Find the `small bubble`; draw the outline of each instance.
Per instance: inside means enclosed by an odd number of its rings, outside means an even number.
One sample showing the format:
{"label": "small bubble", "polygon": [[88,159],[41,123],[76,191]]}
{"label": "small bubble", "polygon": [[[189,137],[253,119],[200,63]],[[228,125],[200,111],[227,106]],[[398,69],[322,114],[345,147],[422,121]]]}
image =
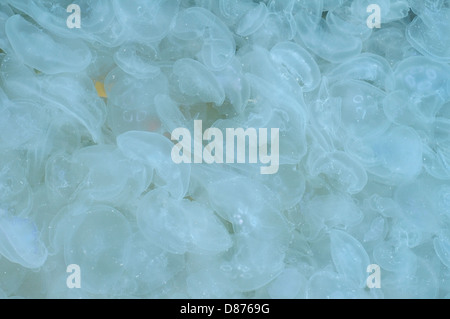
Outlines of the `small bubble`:
{"label": "small bubble", "polygon": [[220,269],[225,272],[229,272],[232,271],[232,266],[228,264],[225,264],[221,266]]}
{"label": "small bubble", "polygon": [[234,220],[240,225],[242,225],[244,222],[240,214],[236,214],[235,216],[234,214]]}
{"label": "small bubble", "polygon": [[358,104],[363,102],[364,100],[363,96],[361,95],[355,95],[353,99],[354,104],[355,103],[359,103]]}

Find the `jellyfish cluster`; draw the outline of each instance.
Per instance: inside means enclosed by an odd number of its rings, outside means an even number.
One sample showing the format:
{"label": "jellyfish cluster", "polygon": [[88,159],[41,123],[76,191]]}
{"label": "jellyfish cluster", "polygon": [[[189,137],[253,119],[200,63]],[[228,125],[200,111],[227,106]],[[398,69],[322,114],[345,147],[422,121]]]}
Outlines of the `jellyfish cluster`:
{"label": "jellyfish cluster", "polygon": [[[450,298],[450,0],[65,0],[0,0],[0,298],[446,298]],[[261,174],[258,162],[175,163],[172,156],[176,141],[170,133],[180,127],[192,132],[195,120],[201,120],[205,128],[279,129],[279,167],[275,174]],[[379,24],[368,23],[378,13]],[[270,153],[270,141],[264,145]]]}

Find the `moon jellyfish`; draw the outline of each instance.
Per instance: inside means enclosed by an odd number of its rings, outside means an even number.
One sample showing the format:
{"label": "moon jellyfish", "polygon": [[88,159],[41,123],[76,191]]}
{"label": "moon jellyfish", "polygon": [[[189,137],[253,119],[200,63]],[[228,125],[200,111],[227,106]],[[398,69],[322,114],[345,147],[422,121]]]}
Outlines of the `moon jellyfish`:
{"label": "moon jellyfish", "polygon": [[122,277],[129,259],[127,248],[127,242],[131,236],[131,228],[127,219],[117,210],[109,206],[98,205],[87,209],[83,212],[78,212],[74,219],[75,224],[61,225],[67,227],[65,231],[64,252],[64,258],[67,265],[74,264],[78,264],[82,272],[82,289],[97,294],[103,294],[107,292],[113,292],[115,287]]}
{"label": "moon jellyfish", "polygon": [[33,269],[41,267],[45,263],[48,254],[47,249],[40,237],[40,232],[33,221],[28,218],[24,218],[12,215],[8,212],[1,209],[0,212],[0,254],[12,262],[17,263],[24,267]]}

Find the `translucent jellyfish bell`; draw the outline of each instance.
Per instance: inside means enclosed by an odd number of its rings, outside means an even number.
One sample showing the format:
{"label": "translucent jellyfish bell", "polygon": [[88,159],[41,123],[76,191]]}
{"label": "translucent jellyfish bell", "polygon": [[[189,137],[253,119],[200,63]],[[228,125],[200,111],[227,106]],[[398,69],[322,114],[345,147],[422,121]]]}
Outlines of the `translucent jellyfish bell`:
{"label": "translucent jellyfish bell", "polygon": [[428,173],[439,180],[446,180],[450,179],[450,142],[449,138],[450,134],[450,121],[444,118],[439,118],[432,124],[432,128],[429,135],[430,143],[424,147],[424,166]]}
{"label": "translucent jellyfish bell", "polygon": [[400,125],[412,125],[418,121],[423,119],[415,117],[414,109],[415,105],[411,102],[411,98],[407,91],[403,90],[397,90],[388,94],[383,100],[383,109],[386,116],[391,122]]}
{"label": "translucent jellyfish bell", "polygon": [[429,57],[433,60],[446,63],[450,62],[450,8],[442,8],[435,12],[427,10],[421,15],[415,18],[408,26],[406,34],[408,40],[414,48],[424,55]]}
{"label": "translucent jellyfish bell", "polygon": [[388,14],[387,12],[385,19],[385,23],[396,21],[400,20],[408,16],[410,10],[410,6],[409,5],[408,0],[398,0],[396,1],[390,1]]}
{"label": "translucent jellyfish bell", "polygon": [[10,213],[0,209],[0,253],[9,260],[19,264],[24,267],[33,269],[41,267],[46,261],[48,253],[46,248],[40,237],[40,233],[33,221],[27,218],[23,218],[11,215]]}
{"label": "translucent jellyfish bell", "polygon": [[419,15],[425,12],[425,11],[436,12],[440,10],[443,7],[445,0],[407,0],[410,7],[413,12],[417,15]]}
{"label": "translucent jellyfish bell", "polygon": [[102,294],[111,293],[121,278],[129,259],[127,250],[127,243],[131,238],[131,228],[127,219],[117,210],[111,207],[105,206],[93,206],[76,216],[76,224],[61,225],[61,227],[67,227],[65,231],[64,250],[64,258],[67,265],[74,264],[79,265],[82,272],[82,288],[91,293]]}
{"label": "translucent jellyfish bell", "polygon": [[[363,221],[363,216],[362,211],[357,206],[349,195],[334,193],[332,194],[323,195],[308,199],[304,199],[302,213],[306,217],[305,222],[315,224],[321,228],[316,231],[323,231],[330,228],[339,227],[349,228],[350,227],[354,227]],[[315,240],[314,236],[308,236],[308,239]]]}
{"label": "translucent jellyfish bell", "polygon": [[13,15],[15,15],[14,14],[10,8],[5,4],[0,4],[0,49],[5,52],[11,52],[13,51],[7,38],[5,31],[5,24],[9,17]]}
{"label": "translucent jellyfish bell", "polygon": [[[35,100],[40,95],[41,85],[39,78],[31,68],[23,64],[19,57],[13,54],[8,54],[1,60],[0,75],[2,82],[2,88],[10,99],[28,99]],[[26,77],[27,81],[22,80]]]}
{"label": "translucent jellyfish bell", "polygon": [[438,235],[438,236],[434,238],[433,243],[433,245],[437,255],[441,261],[446,267],[450,267],[450,239],[447,230],[441,230]]}
{"label": "translucent jellyfish bell", "polygon": [[423,148],[421,140],[418,134],[412,129],[408,127],[400,126],[389,129],[383,136],[373,139],[368,143],[373,151],[374,160],[374,164],[367,167],[368,172],[377,176],[380,181],[389,184],[413,180],[422,171],[422,156]]}
{"label": "translucent jellyfish bell", "polygon": [[337,31],[323,19],[319,18],[318,23],[313,23],[309,20],[312,20],[297,14],[296,19],[298,29],[298,33],[306,47],[321,58],[334,63],[341,62],[356,56],[361,52],[362,46],[362,42],[360,38]]}
{"label": "translucent jellyfish bell", "polygon": [[38,140],[43,137],[45,133],[45,129],[48,125],[48,119],[45,115],[46,110],[43,106],[33,101],[25,100],[11,100],[0,105],[0,122],[2,129],[0,132],[0,149],[8,148],[15,149],[26,149]]}
{"label": "translucent jellyfish bell", "polygon": [[56,109],[60,111],[84,128],[94,141],[101,142],[103,138],[101,127],[105,121],[107,111],[104,101],[99,97],[93,82],[85,74],[81,73],[76,75],[63,74],[45,77],[41,82],[42,90],[46,94],[41,94],[41,99],[48,107]]}
{"label": "translucent jellyfish bell", "polygon": [[[328,0],[309,1],[305,1],[301,0],[302,1],[294,1],[292,9],[292,13],[295,15],[296,19],[304,20],[305,23],[309,23],[315,25],[317,25],[322,17],[322,13],[324,10],[324,6],[329,5]],[[287,5],[291,1],[276,1],[276,7],[283,7]]]}
{"label": "translucent jellyfish bell", "polygon": [[231,0],[218,0],[217,3],[216,8],[212,8],[213,12],[214,12],[224,21],[227,26],[234,26],[244,14],[256,6],[252,1],[245,0],[241,1]]}
{"label": "translucent jellyfish bell", "polygon": [[[107,122],[116,135],[132,130],[155,131],[159,130],[160,122],[156,115],[156,111],[154,108],[154,99],[157,94],[163,94],[168,93],[169,87],[167,78],[164,74],[159,72],[156,74],[151,75],[143,70],[140,70],[146,74],[144,79],[140,77],[144,74],[139,72],[138,77],[125,72],[120,68],[115,68],[107,74],[105,81],[105,87],[108,97],[108,106],[109,110],[107,118]],[[126,70],[130,72],[131,68]]]}
{"label": "translucent jellyfish bell", "polygon": [[265,185],[269,187],[273,191],[278,193],[279,199],[282,209],[287,209],[293,207],[301,201],[305,190],[305,177],[302,171],[294,165],[281,165],[278,170],[277,174],[275,176],[269,175],[264,175]]}
{"label": "translucent jellyfish bell", "polygon": [[373,85],[382,90],[389,91],[394,89],[394,74],[387,60],[382,57],[381,56],[369,53],[362,53],[361,55],[349,61],[339,64],[328,73],[326,75],[330,82],[334,82],[338,80],[343,80],[344,78],[365,81]]}
{"label": "translucent jellyfish bell", "polygon": [[[439,224],[439,219],[436,213],[435,205],[437,205],[429,192],[423,190],[422,186],[426,186],[426,190],[430,190],[433,184],[420,178],[418,181],[404,184],[397,188],[394,198],[401,208],[404,218],[405,223],[402,227],[407,231],[412,232],[418,232],[423,234],[436,232]],[[413,247],[417,245],[409,245]]]}
{"label": "translucent jellyfish bell", "polygon": [[199,57],[206,67],[212,70],[218,71],[230,63],[234,56],[236,48],[235,41],[225,24],[213,14],[204,8],[196,7],[192,7],[180,12],[177,17],[173,30],[173,34],[176,38],[193,43],[199,42],[201,46]]}
{"label": "translucent jellyfish bell", "polygon": [[27,178],[29,173],[25,162],[20,161],[21,152],[2,151],[2,155],[0,159],[0,210],[5,210],[5,216],[7,216],[6,212],[12,215],[24,217],[28,216],[33,206],[33,194]]}
{"label": "translucent jellyfish bell", "polygon": [[129,255],[128,263],[124,275],[127,284],[125,288],[128,294],[144,296],[154,291],[163,286],[184,268],[185,264],[184,256],[179,254],[172,254],[159,247],[145,238],[141,232],[135,232],[132,236],[126,249]]}
{"label": "translucent jellyfish bell", "polygon": [[269,13],[264,17],[264,21],[263,25],[256,30],[249,38],[249,42],[265,48],[269,49],[279,42],[290,41],[294,39],[298,31],[297,24],[293,15],[289,10],[275,12],[269,9]]}
{"label": "translucent jellyfish bell", "polygon": [[6,24],[6,33],[11,44],[16,54],[28,65],[47,74],[54,74],[68,72],[79,72],[84,70],[90,63],[92,56],[90,51],[86,45],[80,41],[75,40],[69,41],[64,41],[64,39],[56,37],[32,24],[19,15],[16,15],[9,18]]}
{"label": "translucent jellyfish bell", "polygon": [[239,59],[235,58],[230,64],[226,66],[223,70],[214,72],[217,80],[223,88],[225,93],[226,98],[231,104],[236,112],[240,113],[244,110],[248,103],[249,98],[251,93],[250,86],[246,77],[244,73]]}
{"label": "translucent jellyfish bell", "polygon": [[408,267],[404,270],[415,269],[417,262],[417,257],[412,250],[404,246],[399,246],[395,241],[389,240],[391,241],[384,241],[378,244],[374,249],[373,253],[374,257],[374,261],[384,269],[388,271],[398,271],[402,264]]}
{"label": "translucent jellyfish bell", "polygon": [[[167,95],[162,94],[158,94],[154,100],[155,104],[155,108],[162,125],[168,132],[171,132],[177,128],[182,127],[186,124],[187,120],[183,114],[180,110],[178,105]],[[193,130],[193,125],[189,128]]]}
{"label": "translucent jellyfish bell", "polygon": [[81,19],[80,28],[69,28],[67,24],[67,20],[74,11],[66,12],[70,5],[74,2],[70,0],[64,0],[56,2],[47,0],[27,0],[23,1],[19,0],[10,0],[9,4],[21,11],[26,13],[44,28],[61,37],[71,39],[82,39],[90,42],[97,41],[108,47],[112,47],[120,45],[125,39],[124,25],[118,21],[115,14],[112,1],[106,0],[99,0],[94,3],[87,0],[76,1],[80,8],[80,17]]}
{"label": "translucent jellyfish bell", "polygon": [[[71,172],[63,179],[68,179],[68,186],[71,191],[74,186],[78,184],[78,196],[82,198],[97,201],[122,205],[134,198],[138,198],[150,184],[151,178],[151,172],[148,172],[143,164],[135,161],[131,161],[122,154],[115,146],[105,145],[97,145],[79,149],[72,157]],[[116,171],[116,174],[111,175],[111,171]],[[76,179],[77,177],[82,179]]]}
{"label": "translucent jellyfish bell", "polygon": [[277,87],[277,90],[281,90],[289,88],[295,88],[300,89],[298,81],[293,77],[289,76],[284,76],[278,71],[284,70],[277,65],[268,50],[259,46],[253,46],[241,51],[239,57],[243,72],[247,73],[251,76],[249,80],[251,83],[251,77],[260,78],[272,85]]}
{"label": "translucent jellyfish bell", "polygon": [[[346,34],[360,38],[364,40],[368,39],[372,33],[372,29],[368,28],[366,22],[367,16],[366,9],[368,5],[362,6],[360,1],[352,1],[351,5],[345,4],[335,9],[328,12],[326,16],[326,20],[327,24],[330,28],[335,30],[339,33]],[[386,0],[378,2],[382,2],[386,3]],[[386,12],[384,9],[382,12]]]}
{"label": "translucent jellyfish bell", "polygon": [[165,37],[170,30],[171,23],[178,13],[179,0],[146,1],[144,0],[132,0],[124,1],[118,0],[113,2],[116,15],[121,22],[132,31],[128,34],[139,41],[143,41],[154,42],[159,41]]}
{"label": "translucent jellyfish bell", "polygon": [[371,37],[364,42],[363,51],[379,55],[385,58],[389,63],[392,66],[406,57],[416,55],[416,51],[407,40],[402,24],[394,24],[391,26],[384,26],[375,32],[372,33]]}
{"label": "translucent jellyfish bell", "polygon": [[251,74],[246,74],[253,91],[253,97],[256,102],[256,110],[248,107],[246,109],[246,115],[248,118],[246,125],[250,127],[273,128],[279,128],[279,149],[280,153],[279,156],[280,164],[297,164],[306,153],[307,149],[305,139],[305,134],[307,117],[304,102],[302,98],[297,99],[295,95],[290,95],[283,91],[283,88],[278,87],[258,77]]}
{"label": "translucent jellyfish bell", "polygon": [[159,67],[155,61],[158,55],[156,49],[152,46],[143,45],[136,43],[125,43],[118,49],[114,55],[114,59],[121,69],[131,75],[139,79],[151,78],[157,76],[161,72]]}
{"label": "translucent jellyfish bell", "polygon": [[[382,282],[385,298],[424,299],[433,299],[438,297],[439,291],[439,276],[436,269],[427,258],[416,256],[417,260],[413,263],[408,260],[408,264],[401,264],[395,272],[386,272],[386,273]],[[415,267],[407,267],[410,269],[405,269],[404,265],[413,266]]]}
{"label": "translucent jellyfish bell", "polygon": [[338,230],[333,230],[330,234],[330,247],[332,259],[336,269],[342,276],[354,282],[358,287],[365,287],[366,284],[367,274],[366,270],[368,265],[370,265],[370,259],[363,245],[354,237],[344,231]]}
{"label": "translucent jellyfish bell", "polygon": [[175,198],[183,198],[186,194],[190,178],[190,164],[175,164],[171,158],[171,154],[174,144],[168,139],[162,135],[156,133],[133,131],[129,131],[117,137],[117,143],[118,147],[126,157],[143,165],[148,168],[149,173],[155,171],[156,175],[152,181],[159,187],[164,188]]}
{"label": "translucent jellyfish bell", "polygon": [[236,33],[244,37],[252,35],[255,32],[263,25],[268,13],[267,7],[266,7],[265,3],[261,2],[253,8],[245,13],[239,22],[237,28]]}
{"label": "translucent jellyfish bell", "polygon": [[153,243],[167,251],[177,254],[182,254],[186,252],[190,252],[198,254],[217,254],[227,250],[232,244],[231,238],[224,226],[214,214],[212,209],[202,204],[185,199],[179,200],[171,197],[167,191],[163,190],[155,190],[147,194],[142,200],[138,213],[138,224],[142,234]]}
{"label": "translucent jellyfish bell", "polygon": [[55,154],[48,159],[45,168],[45,178],[46,182],[45,185],[48,190],[50,202],[63,202],[74,197],[79,186],[83,179],[83,176],[87,173],[87,169],[79,169],[74,171],[76,166],[74,163],[72,158],[67,154]]}
{"label": "translucent jellyfish bell", "polygon": [[[234,177],[226,177],[217,175],[220,180],[209,182],[207,191],[210,198],[211,205],[216,212],[223,218],[231,223],[235,234],[239,236],[234,240],[243,241],[235,244],[236,255],[234,258],[245,260],[246,263],[252,264],[255,262],[248,256],[244,256],[245,252],[251,251],[252,247],[257,250],[266,243],[271,246],[286,247],[290,237],[289,229],[284,217],[279,210],[276,197],[271,193],[270,189],[260,182],[239,175]],[[263,260],[267,257],[261,252],[255,252],[256,255]],[[278,259],[283,251],[274,252],[274,256]],[[271,260],[268,269],[274,265]]]}
{"label": "translucent jellyfish bell", "polygon": [[180,59],[173,65],[173,76],[172,83],[176,88],[179,102],[185,104],[191,104],[203,102],[211,102],[218,106],[220,106],[225,101],[225,93],[222,85],[217,80],[212,72],[207,69],[204,65],[197,61],[190,59]]}
{"label": "translucent jellyfish bell", "polygon": [[342,80],[330,86],[330,95],[334,97],[339,97],[342,99],[341,112],[341,119],[343,128],[351,135],[358,136],[376,136],[384,132],[390,124],[385,115],[382,107],[382,103],[385,93],[376,87],[365,82],[353,80]]}
{"label": "translucent jellyfish bell", "polygon": [[417,120],[422,121],[429,122],[434,119],[436,114],[444,103],[450,99],[450,95],[447,89],[450,69],[447,65],[433,61],[426,57],[417,56],[408,58],[398,63],[394,70],[396,85],[396,89],[400,90],[404,90],[408,93],[410,108]]}
{"label": "translucent jellyfish bell", "polygon": [[366,171],[363,166],[344,152],[337,151],[330,153],[324,153],[317,157],[313,156],[313,152],[309,153],[311,154],[308,158],[307,164],[311,175],[314,176],[322,175],[326,177],[330,184],[337,188],[342,190],[350,194],[355,194],[360,192],[366,185],[368,181],[368,177]]}
{"label": "translucent jellyfish bell", "polygon": [[237,234],[233,236],[235,244],[232,251],[232,256],[230,260],[230,265],[232,265],[231,274],[231,278],[232,282],[238,291],[248,291],[257,289],[262,287],[269,283],[272,279],[280,274],[284,267],[284,253],[285,249],[282,241],[273,239],[262,232],[251,234]]}
{"label": "translucent jellyfish bell", "polygon": [[275,45],[270,51],[272,59],[281,66],[286,69],[287,73],[297,81],[302,88],[304,92],[309,92],[314,90],[319,85],[321,76],[319,68],[317,64],[309,53],[299,45],[292,42],[282,42]]}

